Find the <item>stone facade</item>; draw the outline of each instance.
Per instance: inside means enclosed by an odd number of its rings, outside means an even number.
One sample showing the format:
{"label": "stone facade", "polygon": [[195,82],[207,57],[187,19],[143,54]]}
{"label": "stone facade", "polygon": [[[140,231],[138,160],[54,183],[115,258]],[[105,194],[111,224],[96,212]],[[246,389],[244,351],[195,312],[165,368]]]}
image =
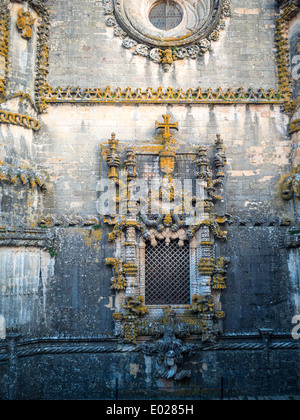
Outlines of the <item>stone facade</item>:
{"label": "stone facade", "polygon": [[[180,397],[180,387],[203,387],[210,396],[210,388],[220,388],[221,378],[229,395],[296,394],[299,388],[299,341],[292,338],[293,320],[300,310],[299,220],[299,121],[297,67],[298,63],[300,10],[297,0],[257,0],[187,1],[185,18],[189,24],[196,15],[193,38],[185,40],[187,22],[172,32],[172,42],[162,37],[153,41],[151,24],[141,20],[153,2],[119,2],[108,0],[2,0],[0,7],[0,399],[113,398],[117,378],[125,397],[160,396],[164,386],[174,387],[173,396]],[[187,223],[185,214],[179,217],[163,209],[155,219],[130,212],[123,217],[104,213],[101,200],[105,192],[104,180],[109,179],[122,197],[124,172],[128,182],[160,178],[159,193],[175,179],[188,179],[203,189],[204,199],[191,207],[202,205],[203,219]],[[149,272],[145,267],[146,249],[162,240],[190,246],[190,303],[147,305],[145,298]],[[137,7],[135,19],[125,20],[124,10],[129,13]],[[121,201],[108,197],[117,212]],[[125,199],[129,211],[135,206],[134,200]]]}

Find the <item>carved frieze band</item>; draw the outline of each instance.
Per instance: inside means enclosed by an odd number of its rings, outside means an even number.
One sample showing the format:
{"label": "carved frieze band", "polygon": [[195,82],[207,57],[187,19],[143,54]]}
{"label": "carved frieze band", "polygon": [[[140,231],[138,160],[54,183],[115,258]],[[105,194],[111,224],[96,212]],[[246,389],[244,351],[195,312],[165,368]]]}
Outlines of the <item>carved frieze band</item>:
{"label": "carved frieze band", "polygon": [[[28,358],[42,355],[86,354],[119,353],[123,354],[128,353],[136,353],[140,352],[147,353],[156,354],[158,350],[157,346],[146,347],[145,344],[132,345],[116,343],[111,343],[112,338],[115,342],[115,337],[85,337],[79,340],[78,337],[64,337],[64,341],[68,345],[62,345],[60,339],[43,339],[41,343],[37,339],[34,347],[31,341],[22,340],[22,346],[17,347],[16,357],[21,358]],[[237,337],[233,341],[232,337],[223,336],[223,340],[217,343],[189,344],[191,350],[198,351],[262,351],[266,349],[265,343],[254,341],[257,337],[249,335]],[[299,346],[297,340],[287,341],[289,337],[284,338],[284,339],[275,336],[270,342],[268,348],[273,351],[282,350],[298,350]],[[11,356],[3,350],[7,348],[5,341],[0,356],[0,362],[8,362]],[[92,340],[98,342],[95,344],[90,344]]]}
{"label": "carved frieze band", "polygon": [[133,89],[129,87],[124,90],[120,88],[113,90],[108,86],[103,90],[99,88],[88,89],[82,90],[80,87],[76,88],[71,87],[55,89],[48,85],[45,91],[45,101],[47,104],[54,103],[145,103],[187,103],[228,104],[237,103],[274,104],[282,104],[285,98],[273,89],[266,90],[262,89],[255,91],[251,88],[247,90],[243,88],[234,90],[233,88],[223,89],[220,87],[215,92],[210,88],[203,90],[200,86],[196,89],[191,88],[185,91],[182,88],[176,89],[170,87],[164,91],[160,86],[157,90],[150,88],[143,90],[141,88]]}

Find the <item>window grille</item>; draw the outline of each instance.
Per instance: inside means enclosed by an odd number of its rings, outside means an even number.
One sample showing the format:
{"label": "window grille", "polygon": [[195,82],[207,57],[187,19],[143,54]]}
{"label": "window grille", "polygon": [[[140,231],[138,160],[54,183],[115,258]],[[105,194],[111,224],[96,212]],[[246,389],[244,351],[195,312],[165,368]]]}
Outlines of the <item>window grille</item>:
{"label": "window grille", "polygon": [[172,241],[168,247],[164,241],[158,241],[158,245],[154,247],[149,243],[146,244],[145,261],[146,280],[145,289],[145,297],[146,305],[184,305],[190,303],[190,251],[188,242],[185,243],[184,247],[179,247],[178,241]]}
{"label": "window grille", "polygon": [[149,19],[150,17],[150,21],[156,28],[167,31],[172,29],[178,26],[181,22],[183,18],[183,13],[181,7],[176,3],[172,1],[163,1],[158,3],[151,9]]}

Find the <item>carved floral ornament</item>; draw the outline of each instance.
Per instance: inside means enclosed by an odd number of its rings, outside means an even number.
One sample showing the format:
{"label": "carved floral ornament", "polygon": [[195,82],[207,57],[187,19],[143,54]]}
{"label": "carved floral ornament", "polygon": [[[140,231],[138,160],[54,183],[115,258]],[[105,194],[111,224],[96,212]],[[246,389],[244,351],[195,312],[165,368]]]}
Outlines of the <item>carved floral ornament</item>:
{"label": "carved floral ornament", "polygon": [[219,39],[221,30],[225,29],[226,25],[226,18],[231,17],[230,0],[173,0],[172,3],[182,12],[182,18],[180,23],[174,28],[167,30],[163,30],[156,27],[150,22],[150,12],[157,5],[170,2],[165,1],[151,0],[141,0],[137,2],[134,0],[103,0],[106,17],[106,25],[110,27],[114,27],[114,35],[123,38],[123,47],[132,50],[135,55],[139,55],[150,58],[154,62],[162,64],[165,72],[169,70],[174,61],[190,57],[194,59],[203,55],[212,49],[212,42]]}

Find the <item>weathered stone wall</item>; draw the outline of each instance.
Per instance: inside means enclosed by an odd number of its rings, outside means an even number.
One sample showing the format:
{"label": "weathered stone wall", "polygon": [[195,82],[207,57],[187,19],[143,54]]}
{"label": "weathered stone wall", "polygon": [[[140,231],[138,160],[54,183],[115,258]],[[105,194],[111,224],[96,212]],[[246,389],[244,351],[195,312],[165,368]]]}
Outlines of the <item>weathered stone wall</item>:
{"label": "weathered stone wall", "polygon": [[[42,117],[42,128],[37,138],[44,138],[42,149],[38,155],[38,167],[50,176],[49,180],[54,192],[56,204],[52,211],[58,215],[65,214],[66,209],[83,215],[96,214],[96,190],[100,175],[101,144],[107,144],[112,132],[116,133],[118,140],[125,145],[153,145],[158,144],[155,128],[155,121],[159,120],[162,114],[169,113],[179,124],[179,132],[176,136],[181,146],[188,150],[189,146],[212,145],[218,132],[224,140],[228,158],[226,194],[226,211],[236,215],[248,210],[263,210],[264,215],[285,216],[286,206],[280,195],[279,186],[281,175],[289,169],[290,142],[285,129],[287,119],[280,111],[280,107],[264,106],[247,107],[242,105],[232,106],[174,106],[169,107],[157,105],[149,106],[142,105],[119,107],[108,105],[101,107],[81,107],[67,104],[61,108],[50,108],[48,113]],[[102,176],[107,176],[104,167]]]}
{"label": "weathered stone wall", "polygon": [[123,88],[129,86],[133,88],[162,87],[180,87],[184,89],[198,87],[217,89],[220,85],[224,87],[253,87],[274,88],[276,84],[275,62],[273,53],[274,41],[274,20],[276,13],[273,0],[232,0],[232,16],[228,29],[221,33],[221,40],[214,44],[212,52],[197,60],[177,61],[175,69],[166,75],[161,67],[123,48],[122,41],[113,35],[113,28],[106,27],[102,0],[86,1],[81,0],[58,2],[49,0],[47,4],[51,11],[53,30],[51,38],[50,85],[59,86],[103,87],[109,85],[115,88],[119,86]]}

